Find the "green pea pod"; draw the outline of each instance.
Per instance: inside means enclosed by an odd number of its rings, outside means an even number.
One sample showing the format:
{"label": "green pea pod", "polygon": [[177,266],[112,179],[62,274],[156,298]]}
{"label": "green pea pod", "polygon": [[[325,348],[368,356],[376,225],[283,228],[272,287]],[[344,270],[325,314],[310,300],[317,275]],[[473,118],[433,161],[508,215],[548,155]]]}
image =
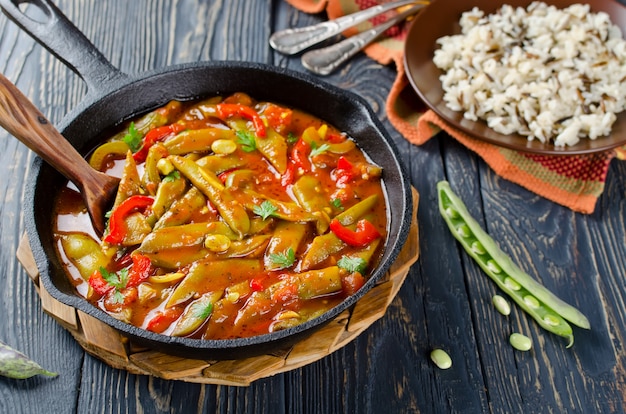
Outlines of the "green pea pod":
{"label": "green pea pod", "polygon": [[342,241],[333,233],[330,232],[325,234],[316,236],[311,243],[303,258],[302,258],[300,266],[301,270],[305,271],[313,268],[324,261],[333,254],[338,252],[347,245]]}
{"label": "green pea pod", "polygon": [[437,184],[439,199],[439,210],[453,235],[462,245],[468,253],[491,279],[546,330],[569,339],[568,347],[572,346],[574,339],[572,329],[566,320],[588,330],[590,326],[588,319],[578,310],[560,299],[516,265],[512,261],[469,213],[460,198],[453,193],[448,182],[442,181]]}
{"label": "green pea pod", "polygon": [[107,268],[110,260],[108,256],[104,254],[99,243],[87,234],[81,233],[62,233],[59,237],[63,250],[68,258],[69,257],[83,279],[87,281],[94,272],[102,267]]}
{"label": "green pea pod", "polygon": [[245,209],[232,195],[229,190],[225,188],[215,174],[198,166],[195,162],[186,158],[174,155],[167,157],[177,169],[205,195],[206,195],[217,209],[224,220],[241,238],[249,232],[250,226],[250,219]]}
{"label": "green pea pod", "polygon": [[11,378],[18,379],[26,379],[38,375],[42,375],[52,377],[58,376],[58,374],[44,369],[42,367],[22,353],[1,342],[0,343],[0,375]]}
{"label": "green pea pod", "polygon": [[290,249],[294,252],[298,251],[300,245],[306,234],[307,228],[307,224],[294,222],[281,221],[277,224],[265,253],[264,260],[265,268],[269,270],[278,270],[289,266],[277,262],[274,258],[277,255],[285,254]]}
{"label": "green pea pod", "polygon": [[378,195],[374,194],[367,198],[362,200],[356,204],[350,207],[335,217],[343,226],[348,226],[354,224],[361,218],[372,211],[372,210],[378,201]]}
{"label": "green pea pod", "polygon": [[189,223],[192,217],[207,206],[205,197],[197,188],[193,187],[183,195],[183,197],[175,201],[165,213],[159,219],[154,226],[155,230],[166,227],[176,226]]}
{"label": "green pea pod", "polygon": [[170,307],[184,302],[196,295],[200,295],[214,291],[221,291],[232,285],[239,283],[250,278],[259,273],[262,269],[260,260],[240,259],[229,259],[216,261],[210,260],[200,260],[192,265],[189,272],[172,293],[166,302],[166,307]]}
{"label": "green pea pod", "polygon": [[170,154],[181,155],[196,152],[207,152],[211,150],[211,146],[217,139],[223,139],[236,140],[234,132],[230,129],[216,128],[205,128],[194,130],[186,130],[165,141],[164,145]]}
{"label": "green pea pod", "polygon": [[159,160],[168,156],[168,152],[160,141],[151,146],[146,157],[144,168],[144,173],[142,177],[142,185],[148,190],[149,194],[154,195],[161,181],[161,176],[157,166]]}
{"label": "green pea pod", "polygon": [[189,304],[177,322],[171,334],[171,335],[180,337],[189,335],[198,329],[201,325],[205,323],[212,313],[214,304],[222,297],[223,291],[205,293],[199,298]]}
{"label": "green pea pod", "polygon": [[187,185],[186,180],[181,178],[168,180],[161,183],[158,188],[155,197],[154,202],[151,208],[152,212],[149,222],[156,222],[176,200],[180,199],[186,193]]}
{"label": "green pea pod", "polygon": [[332,212],[329,201],[328,200],[321,191],[321,182],[313,176],[307,175],[302,175],[293,185],[292,190],[299,205],[307,211],[310,212],[322,211],[328,213]]}
{"label": "green pea pod", "polygon": [[215,174],[220,174],[224,172],[245,166],[245,160],[241,159],[237,153],[225,155],[208,155],[198,159],[196,162],[199,166],[203,168],[211,171]]}

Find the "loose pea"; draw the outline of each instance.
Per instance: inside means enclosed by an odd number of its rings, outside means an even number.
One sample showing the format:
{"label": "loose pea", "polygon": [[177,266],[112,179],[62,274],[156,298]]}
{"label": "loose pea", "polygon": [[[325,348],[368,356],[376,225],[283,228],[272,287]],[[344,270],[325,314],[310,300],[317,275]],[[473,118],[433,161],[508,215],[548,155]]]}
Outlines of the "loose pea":
{"label": "loose pea", "polygon": [[223,252],[229,249],[231,245],[231,240],[227,236],[220,234],[208,234],[205,239],[205,247],[210,250],[214,252]]}
{"label": "loose pea", "polygon": [[430,353],[430,357],[437,367],[441,369],[449,369],[452,365],[452,361],[448,353],[441,349],[435,349]]}
{"label": "loose pea", "polygon": [[539,308],[540,304],[538,300],[534,297],[529,295],[525,295],[523,299],[524,301],[529,307],[534,308]]}
{"label": "loose pea", "polygon": [[511,313],[511,308],[509,302],[503,297],[499,295],[494,295],[492,299],[492,302],[495,308],[503,315],[507,316]]}
{"label": "loose pea", "polygon": [[218,139],[211,144],[211,148],[214,153],[217,154],[227,155],[232,153],[237,150],[237,145],[234,141],[226,139]]}
{"label": "loose pea", "polygon": [[512,333],[509,339],[510,344],[516,349],[522,351],[527,351],[531,349],[532,345],[531,339],[524,335],[517,333]]}

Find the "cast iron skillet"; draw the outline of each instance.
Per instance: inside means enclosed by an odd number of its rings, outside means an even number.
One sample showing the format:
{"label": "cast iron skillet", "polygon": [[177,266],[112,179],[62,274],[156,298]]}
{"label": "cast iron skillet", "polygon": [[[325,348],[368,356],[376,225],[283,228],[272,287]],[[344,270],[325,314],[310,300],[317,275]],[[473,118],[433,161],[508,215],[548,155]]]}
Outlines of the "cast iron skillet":
{"label": "cast iron skillet", "polygon": [[[150,332],[119,321],[89,303],[77,294],[65,275],[54,248],[50,207],[57,191],[67,180],[36,156],[27,184],[25,218],[28,237],[44,288],[57,300],[93,316],[116,329],[135,342],[163,352],[194,358],[232,359],[257,355],[286,347],[309,335],[343,311],[349,308],[380,280],[397,256],[406,239],[411,221],[412,202],[408,183],[395,146],[376,116],[364,100],[357,96],[304,74],[256,63],[234,62],[202,62],[169,67],[134,76],[124,74],[110,64],[88,39],[48,0],[0,0],[0,6],[5,14],[81,77],[88,86],[88,93],[81,103],[65,117],[57,128],[83,155],[96,146],[103,131],[135,116],[160,106],[173,99],[186,100],[241,91],[261,100],[271,100],[302,109],[329,122],[356,139],[359,147],[384,169],[384,183],[387,193],[390,226],[384,254],[380,264],[363,288],[323,315],[296,327],[256,337],[227,340],[200,340],[171,337]],[[30,3],[46,13],[45,23],[33,21],[18,9],[19,3]]]}

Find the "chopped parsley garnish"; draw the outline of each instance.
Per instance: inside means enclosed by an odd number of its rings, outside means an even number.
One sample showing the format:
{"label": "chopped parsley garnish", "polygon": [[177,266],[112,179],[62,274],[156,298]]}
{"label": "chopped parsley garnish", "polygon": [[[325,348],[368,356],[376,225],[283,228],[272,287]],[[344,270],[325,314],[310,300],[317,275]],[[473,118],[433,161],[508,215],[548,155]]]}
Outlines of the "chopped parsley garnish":
{"label": "chopped parsley garnish", "polygon": [[192,313],[193,311],[193,317],[202,320],[206,319],[212,313],[213,307],[213,303],[209,302],[209,303],[205,305],[200,303],[196,304],[196,306],[193,306]]}
{"label": "chopped parsley garnish", "polygon": [[141,148],[142,144],[142,136],[136,128],[134,123],[131,123],[129,127],[128,132],[123,138],[123,140],[129,147],[133,153],[137,152]]}
{"label": "chopped parsley garnish", "polygon": [[280,268],[287,268],[293,265],[296,259],[294,250],[291,247],[286,250],[288,251],[278,253],[270,254],[270,258],[271,262],[275,265],[280,266]]}
{"label": "chopped parsley garnish", "polygon": [[258,215],[262,217],[263,219],[264,220],[271,216],[277,211],[277,207],[272,204],[271,202],[266,200],[259,206],[254,206],[253,208],[253,212]]}
{"label": "chopped parsley garnish", "polygon": [[344,210],[344,207],[341,200],[338,198],[336,198],[332,200],[331,201],[332,206],[339,210]]}
{"label": "chopped parsley garnish", "polygon": [[290,144],[295,144],[298,140],[299,139],[298,136],[291,132],[289,132],[286,138],[287,143]]}
{"label": "chopped parsley garnish", "polygon": [[319,155],[325,152],[329,149],[330,149],[330,145],[327,143],[325,143],[319,146],[318,147],[316,143],[312,142],[311,145],[312,149],[310,155],[310,157],[314,157]]}
{"label": "chopped parsley garnish", "polygon": [[256,141],[255,137],[251,132],[240,130],[235,133],[238,138],[237,143],[241,145],[242,150],[246,152],[253,152],[256,148]]}
{"label": "chopped parsley garnish", "polygon": [[173,171],[164,177],[162,181],[165,182],[171,182],[180,179],[180,175],[179,171],[175,170],[176,171]]}
{"label": "chopped parsley garnish", "polygon": [[338,266],[350,272],[354,272],[363,273],[367,266],[367,262],[362,258],[358,257],[342,256],[337,263]]}
{"label": "chopped parsley garnish", "polygon": [[124,297],[119,290],[126,288],[128,281],[128,269],[121,269],[118,273],[114,272],[110,272],[102,267],[99,269],[103,279],[107,282],[107,283],[115,288],[115,292],[113,294],[113,299],[115,303],[121,303],[124,301]]}

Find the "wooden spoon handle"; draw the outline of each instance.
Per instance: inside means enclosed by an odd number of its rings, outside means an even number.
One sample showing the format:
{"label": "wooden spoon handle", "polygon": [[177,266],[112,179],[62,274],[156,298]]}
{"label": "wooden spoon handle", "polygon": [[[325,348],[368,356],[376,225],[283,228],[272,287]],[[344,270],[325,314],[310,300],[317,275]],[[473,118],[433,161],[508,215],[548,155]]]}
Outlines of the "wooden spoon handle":
{"label": "wooden spoon handle", "polygon": [[0,73],[0,125],[76,185],[80,183],[82,178],[90,174],[89,170],[94,171],[76,150],[57,130],[35,106],[4,76]]}

